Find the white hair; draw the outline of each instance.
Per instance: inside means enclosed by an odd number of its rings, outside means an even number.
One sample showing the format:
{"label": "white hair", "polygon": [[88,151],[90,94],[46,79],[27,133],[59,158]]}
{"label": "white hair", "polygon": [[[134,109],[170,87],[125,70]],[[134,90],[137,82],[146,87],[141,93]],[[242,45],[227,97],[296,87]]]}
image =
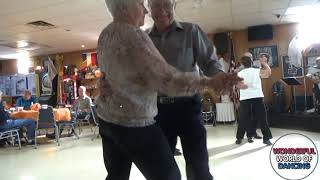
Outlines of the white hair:
{"label": "white hair", "polygon": [[247,57],[251,58],[251,60],[253,60],[253,56],[252,53],[248,52],[246,52],[242,55],[244,56],[248,56]]}
{"label": "white hair", "polygon": [[2,96],[2,94],[3,94],[1,90],[0,91],[0,96]]}
{"label": "white hair", "polygon": [[86,91],[86,87],[84,86],[79,86],[79,89],[81,89],[85,92]]}
{"label": "white hair", "polygon": [[130,8],[130,6],[131,6],[133,2],[137,2],[139,0],[105,0],[105,2],[109,11],[113,17],[115,16],[117,12],[121,12],[123,10]]}
{"label": "white hair", "polygon": [[[158,0],[147,0],[148,2],[148,6],[151,6],[152,3],[156,1],[160,1]],[[167,1],[171,1],[173,5],[174,4],[176,3],[176,0],[166,0]],[[161,0],[164,1],[165,1],[165,0]]]}

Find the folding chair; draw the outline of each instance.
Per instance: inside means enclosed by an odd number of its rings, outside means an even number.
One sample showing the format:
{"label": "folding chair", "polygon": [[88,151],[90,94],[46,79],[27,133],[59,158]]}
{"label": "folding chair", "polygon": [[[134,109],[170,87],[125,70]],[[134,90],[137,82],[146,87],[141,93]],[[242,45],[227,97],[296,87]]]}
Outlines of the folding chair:
{"label": "folding chair", "polygon": [[91,112],[87,114],[84,118],[78,118],[78,111],[76,111],[76,118],[79,129],[79,136],[83,130],[82,131],[82,126],[86,124],[90,126],[91,126],[90,129],[91,127],[91,131],[93,131],[92,127],[90,122]]}
{"label": "folding chair", "polygon": [[[59,133],[60,133],[62,127],[64,128],[66,127],[70,129],[74,132],[74,134],[78,140],[79,138],[79,137],[77,133],[76,134],[75,126],[76,122],[71,121],[73,120],[69,121],[65,120],[66,121],[61,121],[57,122]],[[71,114],[71,118],[73,118],[72,116]]]}
{"label": "folding chair", "polygon": [[40,135],[40,130],[44,129],[48,130],[46,129],[54,128],[55,132],[55,138],[58,145],[59,146],[60,146],[59,137],[59,129],[57,124],[54,118],[53,109],[53,107],[51,106],[42,106],[40,110],[39,111],[39,119],[37,123],[37,127],[35,131],[35,148],[37,148],[37,140],[38,130]]}
{"label": "folding chair", "polygon": [[21,142],[19,134],[19,129],[8,129],[0,131],[0,140],[3,139],[11,140],[11,143],[14,147],[16,140],[17,139],[19,145],[19,149],[21,149]]}

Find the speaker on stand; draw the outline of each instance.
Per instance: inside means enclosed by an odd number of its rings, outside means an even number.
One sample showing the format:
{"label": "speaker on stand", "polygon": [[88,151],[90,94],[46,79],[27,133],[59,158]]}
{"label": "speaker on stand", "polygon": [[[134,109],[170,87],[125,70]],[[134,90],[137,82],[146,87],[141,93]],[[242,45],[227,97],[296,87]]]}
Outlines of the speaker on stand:
{"label": "speaker on stand", "polygon": [[222,55],[226,53],[228,53],[229,42],[228,33],[224,33],[224,32],[222,33],[218,33],[214,34],[213,41],[214,44],[217,50],[217,55]]}

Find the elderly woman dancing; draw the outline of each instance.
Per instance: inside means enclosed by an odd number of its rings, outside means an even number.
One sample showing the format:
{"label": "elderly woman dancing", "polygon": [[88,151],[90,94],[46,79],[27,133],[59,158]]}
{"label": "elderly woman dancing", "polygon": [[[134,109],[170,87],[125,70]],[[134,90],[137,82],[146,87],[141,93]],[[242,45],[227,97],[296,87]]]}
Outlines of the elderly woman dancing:
{"label": "elderly woman dancing", "polygon": [[202,88],[207,86],[219,92],[232,86],[241,80],[234,74],[226,74],[222,73],[212,78],[200,77],[198,73],[193,72],[187,73],[180,72],[168,64],[166,62],[153,44],[146,33],[138,28],[144,24],[144,18],[147,11],[142,0],[106,0],[107,6],[114,20],[101,32],[98,42],[97,52],[99,65],[105,77],[100,80],[100,95],[97,99],[97,111],[100,122],[100,133],[102,138],[104,162],[108,173],[106,180],[128,180],[132,164],[133,162],[148,180],[177,180],[181,179],[179,170],[173,156],[168,144],[160,128],[155,123],[154,118],[157,113],[157,94],[158,92],[173,96],[193,94]]}

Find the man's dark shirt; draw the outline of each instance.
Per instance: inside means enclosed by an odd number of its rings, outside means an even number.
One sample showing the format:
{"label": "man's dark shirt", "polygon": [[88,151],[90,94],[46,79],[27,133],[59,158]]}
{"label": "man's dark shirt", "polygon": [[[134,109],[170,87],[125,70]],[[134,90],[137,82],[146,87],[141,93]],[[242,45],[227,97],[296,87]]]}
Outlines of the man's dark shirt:
{"label": "man's dark shirt", "polygon": [[10,119],[10,117],[9,113],[5,111],[4,106],[2,104],[2,100],[0,103],[0,125],[2,125],[6,123],[6,120]]}
{"label": "man's dark shirt", "polygon": [[158,32],[155,26],[147,31],[147,32],[155,45],[168,64],[173,66],[183,72],[188,72],[199,71],[199,69],[207,76],[212,76],[219,72],[223,72],[222,67],[215,53],[213,45],[209,40],[206,34],[202,31],[200,27],[194,24],[190,23],[180,22],[174,21],[170,28],[165,32]]}

